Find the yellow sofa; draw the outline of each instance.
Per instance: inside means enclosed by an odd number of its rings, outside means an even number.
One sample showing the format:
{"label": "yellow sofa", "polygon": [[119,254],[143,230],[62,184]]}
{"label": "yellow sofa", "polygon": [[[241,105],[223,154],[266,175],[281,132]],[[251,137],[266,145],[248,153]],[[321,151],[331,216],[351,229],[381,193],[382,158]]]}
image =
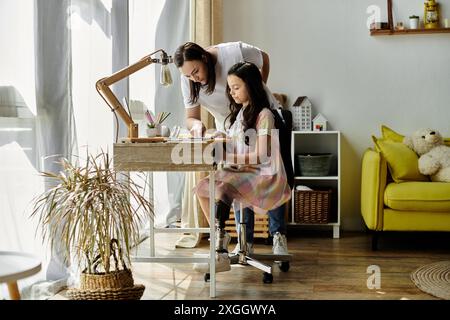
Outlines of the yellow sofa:
{"label": "yellow sofa", "polygon": [[369,148],[364,152],[362,160],[361,195],[361,213],[367,228],[373,231],[372,249],[377,250],[378,235],[383,231],[450,231],[450,183],[406,180],[393,179],[393,166],[389,164],[385,156],[384,150],[380,150],[377,145],[375,149]]}

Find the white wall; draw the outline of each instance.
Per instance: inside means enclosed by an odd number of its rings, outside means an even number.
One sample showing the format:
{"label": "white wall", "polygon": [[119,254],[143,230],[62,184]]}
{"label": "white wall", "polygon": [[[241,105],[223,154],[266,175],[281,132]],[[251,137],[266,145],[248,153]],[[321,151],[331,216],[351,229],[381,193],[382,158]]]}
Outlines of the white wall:
{"label": "white wall", "polygon": [[[364,227],[360,214],[360,172],[361,158],[365,149],[372,145],[371,134],[380,135],[380,124],[385,124],[402,133],[410,133],[423,126],[436,128],[446,136],[450,136],[450,34],[415,35],[371,37],[366,26],[366,21],[370,15],[365,12],[370,5],[381,6],[382,21],[386,21],[386,0],[225,0],[224,5],[224,42],[241,40],[257,46],[269,53],[271,60],[271,70],[268,84],[273,92],[284,92],[289,96],[291,105],[297,96],[306,95],[311,99],[315,113],[321,112],[329,119],[332,129],[342,131],[342,226],[344,230],[359,230]],[[394,20],[407,22],[407,17],[412,14],[423,16],[423,0],[394,0]],[[444,5],[441,16],[450,18],[450,0],[439,0]]]}

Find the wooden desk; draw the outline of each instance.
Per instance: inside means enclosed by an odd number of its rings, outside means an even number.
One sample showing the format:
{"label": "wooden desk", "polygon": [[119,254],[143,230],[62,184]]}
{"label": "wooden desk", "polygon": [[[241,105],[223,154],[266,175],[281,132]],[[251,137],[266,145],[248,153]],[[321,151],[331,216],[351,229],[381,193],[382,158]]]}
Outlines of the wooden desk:
{"label": "wooden desk", "polygon": [[[113,145],[113,152],[114,166],[117,171],[199,171],[210,173],[210,180],[209,187],[210,199],[215,199],[214,178],[214,172],[218,169],[212,158],[213,139],[208,141],[176,142],[134,143],[118,143]],[[153,218],[150,224],[150,257],[134,257],[133,261],[139,262],[178,263],[186,263],[205,262],[210,264],[210,297],[216,297],[215,250],[215,227],[214,223],[210,223],[210,228],[155,228]],[[185,233],[210,233],[210,253],[205,257],[156,257],[154,238],[156,232]],[[210,221],[215,221],[215,210],[214,201],[210,201]]]}
{"label": "wooden desk", "polygon": [[41,270],[41,262],[34,256],[29,254],[18,252],[0,251],[0,283],[7,283],[9,293],[12,300],[20,300],[20,294],[18,289],[17,280],[19,280],[33,275],[37,273]]}

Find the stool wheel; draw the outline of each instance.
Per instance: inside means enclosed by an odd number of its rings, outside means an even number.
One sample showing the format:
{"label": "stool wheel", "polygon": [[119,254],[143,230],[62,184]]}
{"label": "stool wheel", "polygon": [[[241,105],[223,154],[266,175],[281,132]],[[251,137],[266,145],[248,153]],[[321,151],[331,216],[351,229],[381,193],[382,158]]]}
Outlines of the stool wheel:
{"label": "stool wheel", "polygon": [[264,272],[263,277],[263,283],[268,284],[272,283],[273,281],[273,275],[270,273]]}
{"label": "stool wheel", "polygon": [[204,281],[207,282],[210,280],[210,273],[206,273],[204,276]]}

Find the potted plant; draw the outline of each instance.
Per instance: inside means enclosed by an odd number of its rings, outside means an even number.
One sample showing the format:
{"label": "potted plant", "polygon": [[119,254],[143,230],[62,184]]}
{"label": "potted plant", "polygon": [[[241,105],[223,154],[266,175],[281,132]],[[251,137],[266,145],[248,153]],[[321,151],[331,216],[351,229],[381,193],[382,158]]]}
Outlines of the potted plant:
{"label": "potted plant", "polygon": [[162,112],[158,113],[156,117],[153,117],[151,113],[147,110],[145,114],[147,121],[147,136],[149,137],[160,136],[168,136],[170,135],[166,133],[170,130],[166,127],[161,124],[168,118],[171,113],[169,112]]}
{"label": "potted plant", "polygon": [[419,25],[419,16],[415,15],[411,15],[410,17],[409,15],[410,29],[418,29]]}
{"label": "potted plant", "polygon": [[157,136],[157,129],[154,123],[148,123],[147,126],[147,131],[146,129],[147,137],[153,137]]}
{"label": "potted plant", "polygon": [[114,171],[108,154],[102,151],[97,155],[88,155],[83,165],[74,164],[65,159],[61,159],[62,171],[58,174],[42,172],[42,176],[56,181],[55,186],[38,196],[33,202],[32,216],[36,216],[43,231],[44,241],[48,241],[53,248],[57,241],[63,244],[65,261],[72,261],[81,270],[80,279],[80,288],[70,288],[67,293],[70,299],[140,299],[144,290],[144,285],[135,285],[132,277],[130,255],[133,246],[139,243],[139,228],[144,218],[153,216],[152,203],[141,194],[144,188],[130,179],[121,179],[118,173]]}

